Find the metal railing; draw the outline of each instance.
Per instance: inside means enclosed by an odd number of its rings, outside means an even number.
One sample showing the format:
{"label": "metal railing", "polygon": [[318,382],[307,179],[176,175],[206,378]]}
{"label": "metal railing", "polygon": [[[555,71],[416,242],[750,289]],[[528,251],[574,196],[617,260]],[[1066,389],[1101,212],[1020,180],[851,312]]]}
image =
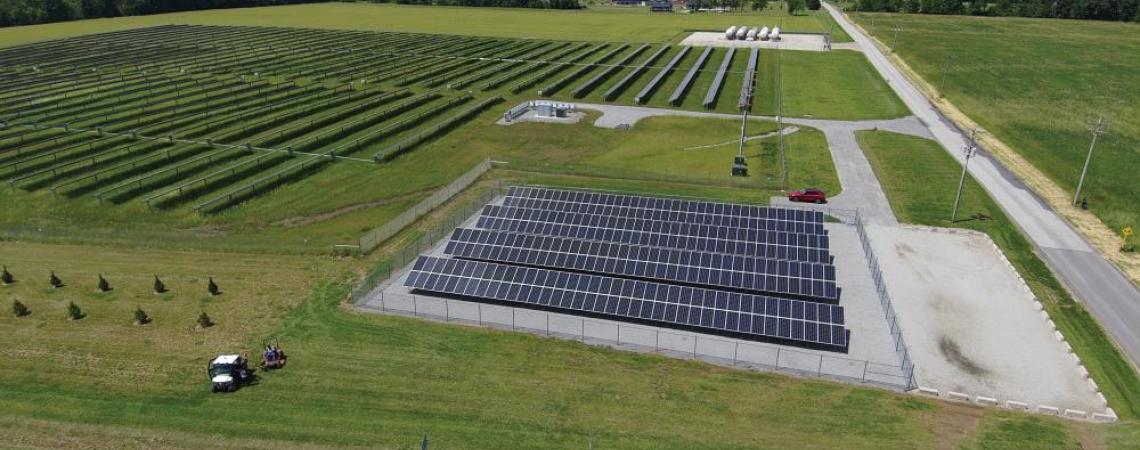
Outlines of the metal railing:
{"label": "metal railing", "polygon": [[895,342],[895,350],[900,360],[901,367],[906,377],[906,391],[918,388],[914,374],[915,367],[910,357],[897,316],[883,278],[883,274],[873,250],[871,243],[860,214],[856,211],[854,223],[866,256],[870,273],[872,278],[892,336]]}

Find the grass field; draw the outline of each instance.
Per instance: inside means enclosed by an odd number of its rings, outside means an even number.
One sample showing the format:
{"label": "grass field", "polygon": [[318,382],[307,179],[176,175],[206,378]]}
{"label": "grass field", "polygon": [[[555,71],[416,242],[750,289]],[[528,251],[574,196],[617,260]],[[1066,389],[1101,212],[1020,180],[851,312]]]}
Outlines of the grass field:
{"label": "grass field", "polygon": [[1109,134],[1101,135],[1083,192],[1089,200],[1091,210],[1116,233],[1125,225],[1140,226],[1140,184],[1136,183],[1136,168],[1140,166],[1140,91],[1135,85],[1140,68],[1140,24],[1040,19],[953,17],[918,15],[851,14],[860,25],[887,43],[896,25],[900,27],[898,54],[926,80],[936,85],[940,82],[947,53],[955,56],[946,77],[945,97],[996,137],[1006,143],[1063,188],[1074,193],[1092,138],[1087,127],[1101,113],[1110,122]]}
{"label": "grass field", "polygon": [[[303,445],[401,448],[416,445],[424,433],[440,448],[580,448],[591,441],[596,448],[784,448],[792,447],[909,448],[948,445],[975,448],[1052,448],[1127,443],[1136,432],[1133,426],[1102,427],[946,403],[837,383],[725,369],[698,363],[587,346],[576,342],[392,317],[354,314],[339,307],[347,289],[341,282],[354,263],[261,256],[133,250],[127,258],[121,250],[3,242],[4,257],[21,281],[0,291],[5,300],[18,295],[34,310],[29,318],[0,317],[0,340],[5,356],[0,375],[0,440],[15,447],[122,447],[143,445],[178,448],[294,447]],[[202,366],[212,352],[236,349],[255,351],[265,336],[278,336],[291,357],[287,369],[262,375],[258,384],[231,395],[210,395]],[[202,332],[189,326],[205,299],[191,288],[207,274],[217,275],[225,294],[204,304],[219,324]],[[83,281],[90,266],[104,267],[116,289],[110,297],[98,297]],[[174,293],[158,298],[149,292],[150,271],[162,269]],[[81,321],[66,322],[58,303],[73,297],[90,315]],[[70,286],[50,293],[41,272],[55,267]],[[141,327],[130,324],[130,313],[137,304],[147,310],[156,321]],[[71,258],[79,250],[87,256],[82,263]]]}
{"label": "grass field", "polygon": [[[722,31],[730,26],[745,23],[780,25],[784,31],[827,32],[831,19],[813,15],[788,16],[784,11],[768,10],[760,13],[718,14],[651,14],[647,8],[595,7],[577,11],[561,10],[531,10],[523,8],[475,8],[358,3],[325,3],[256,8],[210,10],[136,17],[101,19],[0,29],[0,46],[4,46],[91,33],[174,23],[178,24],[271,26],[432,33],[519,38],[653,42],[678,40],[685,31],[708,30]],[[843,42],[846,35],[836,34],[835,41]]]}
{"label": "grass field", "polygon": [[1026,240],[976,181],[970,178],[963,191],[958,223],[951,223],[949,219],[954,199],[954,193],[961,171],[960,166],[933,141],[885,132],[859,132],[858,138],[887,194],[893,210],[901,222],[945,227],[967,228],[987,233],[1003,251],[1042,302],[1059,329],[1076,350],[1114,409],[1120,416],[1135,420],[1140,418],[1140,380],[1129,364],[1108,339],[1094,318],[1072,298],[1033,251],[1032,245]]}

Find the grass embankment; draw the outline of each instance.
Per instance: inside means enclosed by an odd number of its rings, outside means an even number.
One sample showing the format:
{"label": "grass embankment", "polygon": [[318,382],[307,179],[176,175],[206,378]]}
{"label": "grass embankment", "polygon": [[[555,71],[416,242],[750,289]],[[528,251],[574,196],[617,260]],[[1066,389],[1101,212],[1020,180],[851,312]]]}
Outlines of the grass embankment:
{"label": "grass embankment", "polygon": [[789,16],[783,11],[770,10],[758,13],[746,12],[739,14],[655,14],[644,8],[591,8],[577,11],[516,8],[475,8],[362,3],[309,4],[254,8],[224,9],[105,19],[98,19],[0,29],[0,46],[123,29],[166,24],[237,25],[392,31],[522,38],[649,42],[659,42],[681,38],[684,31],[707,30],[722,31],[730,26],[753,22],[757,24],[779,21],[784,31],[825,32],[831,24],[814,15]]}
{"label": "grass embankment", "polygon": [[1070,296],[1034,252],[1032,246],[975,180],[970,177],[963,191],[958,223],[950,223],[950,217],[961,166],[933,141],[886,132],[858,132],[858,139],[886,193],[896,215],[901,222],[947,227],[967,228],[987,233],[1003,251],[1041,301],[1061,332],[1072,345],[1118,415],[1129,420],[1140,418],[1140,379],[1107,337],[1094,318]]}
{"label": "grass embankment", "polygon": [[[346,291],[339,275],[347,266],[322,260],[298,263],[275,257],[133,250],[128,259],[118,250],[4,243],[5,259],[21,280],[1,290],[5,299],[18,294],[34,311],[28,318],[0,317],[0,340],[5,356],[0,379],[0,441],[18,447],[121,447],[141,445],[194,448],[291,447],[304,445],[399,448],[415,445],[426,432],[434,445],[446,448],[579,448],[592,440],[595,446],[618,448],[786,448],[791,447],[908,448],[977,441],[980,448],[1007,448],[1030,437],[1043,448],[1099,443],[1125,433],[1064,421],[950,404],[838,383],[719,368],[707,364],[588,346],[577,342],[394,317],[354,314],[339,307]],[[259,383],[231,395],[210,394],[202,365],[216,351],[256,350],[266,336],[278,336],[292,358],[285,370],[262,374]],[[205,304],[219,324],[204,331],[193,331],[192,321],[204,299],[194,288],[210,273],[218,275],[225,294]],[[108,298],[91,293],[89,269],[102,266],[117,289]],[[173,294],[159,298],[149,292],[150,272],[162,268]],[[68,298],[78,299],[89,317],[68,323],[58,304]],[[70,286],[51,292],[34,276],[54,267]],[[130,313],[137,304],[150,312],[156,322],[141,327],[130,324]],[[77,251],[87,255],[81,263],[72,257]]]}
{"label": "grass embankment", "polygon": [[1136,183],[1136,168],[1140,166],[1140,107],[1140,89],[1136,88],[1136,74],[1140,72],[1140,25],[1132,23],[1014,18],[982,18],[958,16],[851,14],[861,26],[885,42],[891,42],[895,25],[902,27],[898,37],[898,54],[924,79],[936,85],[940,83],[947,54],[954,54],[945,82],[945,98],[1018,153],[1073,196],[1090,144],[1089,124],[1101,113],[1110,121],[1109,133],[1101,136],[1082,195],[1088,197],[1093,212],[1116,233],[1125,225],[1140,226],[1140,184]]}

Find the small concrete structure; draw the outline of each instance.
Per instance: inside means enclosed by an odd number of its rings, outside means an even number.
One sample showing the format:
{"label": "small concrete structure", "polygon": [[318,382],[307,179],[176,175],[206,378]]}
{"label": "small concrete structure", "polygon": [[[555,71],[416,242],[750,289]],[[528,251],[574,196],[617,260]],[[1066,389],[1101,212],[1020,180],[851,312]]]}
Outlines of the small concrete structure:
{"label": "small concrete structure", "polygon": [[543,101],[535,101],[531,103],[536,112],[536,116],[542,118],[568,118],[575,110],[575,105],[570,103],[566,103]]}

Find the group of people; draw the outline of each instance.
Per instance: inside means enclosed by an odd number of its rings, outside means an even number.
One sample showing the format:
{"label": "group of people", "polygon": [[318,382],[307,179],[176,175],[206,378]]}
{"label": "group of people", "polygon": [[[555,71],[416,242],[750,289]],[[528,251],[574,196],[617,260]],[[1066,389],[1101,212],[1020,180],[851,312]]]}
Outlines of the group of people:
{"label": "group of people", "polygon": [[278,360],[282,355],[283,357],[283,352],[273,345],[272,344],[268,344],[264,353],[264,357],[265,361],[270,362]]}

